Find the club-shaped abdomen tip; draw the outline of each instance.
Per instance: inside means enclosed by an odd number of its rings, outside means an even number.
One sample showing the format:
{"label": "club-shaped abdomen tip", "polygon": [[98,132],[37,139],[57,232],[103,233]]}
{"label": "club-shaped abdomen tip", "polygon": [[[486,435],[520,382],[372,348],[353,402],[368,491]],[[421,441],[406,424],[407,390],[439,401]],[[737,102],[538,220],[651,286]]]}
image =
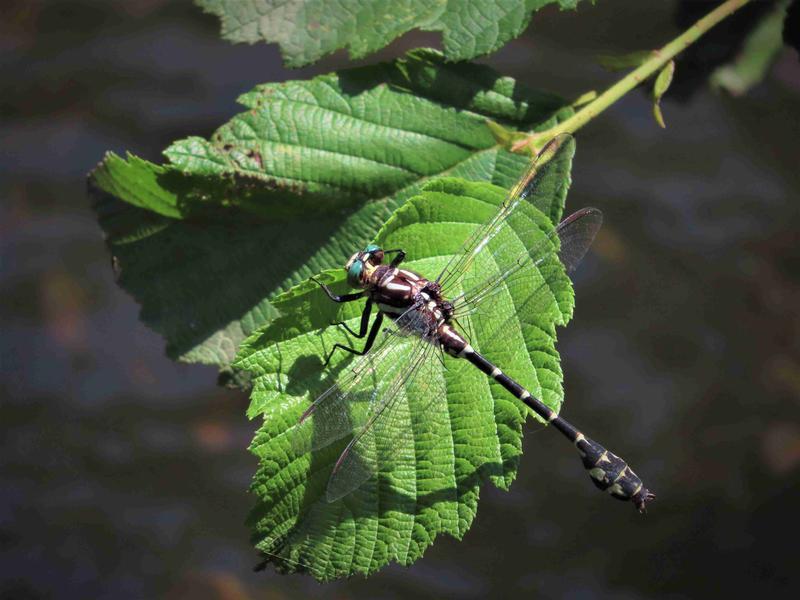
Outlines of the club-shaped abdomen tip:
{"label": "club-shaped abdomen tip", "polygon": [[640,513],[646,512],[646,504],[655,499],[655,494],[645,487],[641,480],[625,461],[606,449],[596,442],[580,434],[575,444],[582,457],[582,461],[596,487],[607,492],[613,497],[622,501],[632,501]]}
{"label": "club-shaped abdomen tip", "polygon": [[644,486],[642,486],[639,492],[635,493],[631,499],[639,512],[642,514],[646,513],[646,506],[648,502],[655,500],[656,495]]}

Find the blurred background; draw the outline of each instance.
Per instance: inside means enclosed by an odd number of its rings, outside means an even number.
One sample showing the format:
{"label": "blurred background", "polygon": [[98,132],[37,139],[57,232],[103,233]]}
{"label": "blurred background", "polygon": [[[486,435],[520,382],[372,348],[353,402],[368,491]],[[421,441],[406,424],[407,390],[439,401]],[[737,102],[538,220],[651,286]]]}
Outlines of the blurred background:
{"label": "blurred background", "polygon": [[[565,414],[628,459],[659,496],[646,517],[597,493],[575,469],[573,451],[555,434],[529,432],[518,479],[508,494],[486,487],[475,524],[462,543],[443,536],[411,569],[393,565],[372,576],[320,585],[308,576],[251,571],[258,559],[243,523],[252,501],[246,490],[257,463],[245,449],[256,426],[244,417],[247,395],[217,387],[215,368],[173,363],[164,356],[162,339],[139,322],[137,304],[114,284],[110,260],[86,194],[85,175],[107,151],[131,152],[157,162],[169,142],[190,135],[206,136],[239,111],[234,98],[258,83],[308,77],[351,64],[341,52],[309,69],[285,70],[275,46],[232,46],[218,37],[218,22],[186,1],[7,1],[0,10],[0,470],[0,598],[290,598],[295,597],[356,598],[530,596],[576,598],[718,597],[748,595],[797,598],[797,508],[800,501],[800,153],[800,60],[793,50],[784,49],[766,80],[738,99],[690,79],[663,103],[666,131],[654,124],[647,95],[634,91],[580,133],[568,209],[594,204],[606,214],[606,225],[577,276],[577,318],[560,336],[567,400]],[[677,2],[583,2],[577,12],[541,11],[524,36],[484,61],[530,85],[575,98],[588,89],[602,90],[617,77],[596,66],[595,55],[656,47],[678,34]],[[439,45],[438,35],[413,33],[367,61],[391,58],[414,46]],[[715,4],[699,2],[701,13]]]}

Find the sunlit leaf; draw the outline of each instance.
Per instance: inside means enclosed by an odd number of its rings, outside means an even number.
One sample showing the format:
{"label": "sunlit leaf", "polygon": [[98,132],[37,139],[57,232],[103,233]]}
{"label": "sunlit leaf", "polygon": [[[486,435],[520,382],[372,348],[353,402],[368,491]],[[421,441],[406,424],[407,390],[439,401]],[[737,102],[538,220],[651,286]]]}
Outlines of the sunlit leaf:
{"label": "sunlit leaf", "polygon": [[[257,502],[250,519],[257,547],[282,571],[308,571],[321,580],[373,572],[392,561],[407,565],[417,560],[441,532],[461,539],[475,518],[480,484],[488,479],[505,490],[515,477],[522,446],[522,424],[528,412],[525,406],[465,361],[446,357],[443,367],[435,355],[424,378],[440,381],[446,388],[446,417],[431,409],[428,396],[409,383],[401,420],[384,429],[378,443],[382,458],[379,473],[354,492],[330,504],[325,498],[325,489],[334,464],[348,439],[311,453],[297,451],[298,420],[308,404],[347,370],[353,357],[337,355],[329,368],[322,368],[322,360],[334,343],[363,344],[332,324],[341,320],[356,328],[363,303],[335,304],[311,281],[291,289],[274,303],[283,315],[243,343],[236,365],[254,375],[249,416],[264,419],[250,448],[259,459],[259,469],[251,486]],[[545,282],[546,291],[536,303],[522,303],[527,289],[509,289],[492,300],[491,311],[506,306],[516,316],[504,323],[503,336],[491,336],[482,319],[466,318],[459,324],[471,333],[471,342],[555,410],[563,399],[561,370],[555,344],[555,326],[565,324],[572,314],[573,296],[571,284],[555,254],[530,271],[529,288]],[[504,198],[505,190],[489,184],[446,179],[433,182],[397,211],[377,235],[376,242],[386,247],[403,247],[409,256],[404,266],[434,278],[472,230],[487,220]],[[569,180],[572,144],[559,154],[552,168],[540,173],[535,204],[524,208],[538,230],[514,233],[520,249],[533,246],[551,231],[560,214]],[[340,293],[345,291],[342,268],[322,276]],[[398,346],[385,363],[402,361],[412,342]],[[485,261],[478,276],[498,278],[497,264]]]}

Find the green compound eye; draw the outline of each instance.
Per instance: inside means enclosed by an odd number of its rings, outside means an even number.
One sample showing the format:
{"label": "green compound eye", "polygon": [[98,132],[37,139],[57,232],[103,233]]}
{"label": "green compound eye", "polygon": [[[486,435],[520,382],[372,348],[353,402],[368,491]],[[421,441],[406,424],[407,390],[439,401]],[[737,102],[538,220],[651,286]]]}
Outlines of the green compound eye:
{"label": "green compound eye", "polygon": [[370,244],[365,248],[364,252],[369,253],[373,253],[380,250],[379,246],[375,244]]}
{"label": "green compound eye", "polygon": [[364,263],[360,260],[355,260],[351,265],[348,270],[347,275],[347,281],[350,286],[354,288],[358,288],[361,287],[361,276],[364,267]]}

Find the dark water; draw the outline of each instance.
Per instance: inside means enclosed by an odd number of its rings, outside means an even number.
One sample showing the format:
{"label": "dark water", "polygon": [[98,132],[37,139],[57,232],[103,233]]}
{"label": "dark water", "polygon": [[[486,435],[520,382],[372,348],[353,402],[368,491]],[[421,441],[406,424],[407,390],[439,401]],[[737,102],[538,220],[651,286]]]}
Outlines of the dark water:
{"label": "dark water", "polygon": [[[372,577],[319,586],[309,577],[250,572],[255,560],[243,521],[252,501],[245,492],[256,462],[245,449],[255,426],[245,419],[246,396],[216,388],[214,369],[172,363],[163,356],[163,341],[138,322],[136,304],[115,286],[106,251],[86,197],[84,175],[108,150],[133,152],[154,160],[171,140],[191,134],[206,135],[236,112],[235,97],[256,83],[310,76],[348,63],[339,55],[310,70],[285,71],[274,48],[231,46],[216,38],[216,24],[184,2],[9,2],[0,23],[0,101],[2,152],[0,163],[0,422],[0,595],[4,598],[282,598],[313,594],[328,597],[444,597],[527,596],[589,598],[795,596],[800,485],[800,116],[800,61],[787,50],[767,81],[743,98],[731,99],[703,90],[685,104],[665,103],[666,131],[657,128],[644,95],[633,93],[581,133],[568,209],[593,204],[606,213],[606,226],[577,278],[577,317],[560,338],[568,401],[565,414],[629,459],[660,496],[647,518],[598,494],[577,471],[573,451],[548,432],[528,434],[519,477],[509,494],[486,488],[477,520],[463,542],[443,538],[412,568],[389,567]],[[652,6],[630,0],[562,14],[549,9],[521,39],[487,61],[510,75],[570,97],[613,80],[590,62],[593,54],[649,47],[674,36],[670,2]],[[438,39],[425,34],[403,40],[382,57]]]}

